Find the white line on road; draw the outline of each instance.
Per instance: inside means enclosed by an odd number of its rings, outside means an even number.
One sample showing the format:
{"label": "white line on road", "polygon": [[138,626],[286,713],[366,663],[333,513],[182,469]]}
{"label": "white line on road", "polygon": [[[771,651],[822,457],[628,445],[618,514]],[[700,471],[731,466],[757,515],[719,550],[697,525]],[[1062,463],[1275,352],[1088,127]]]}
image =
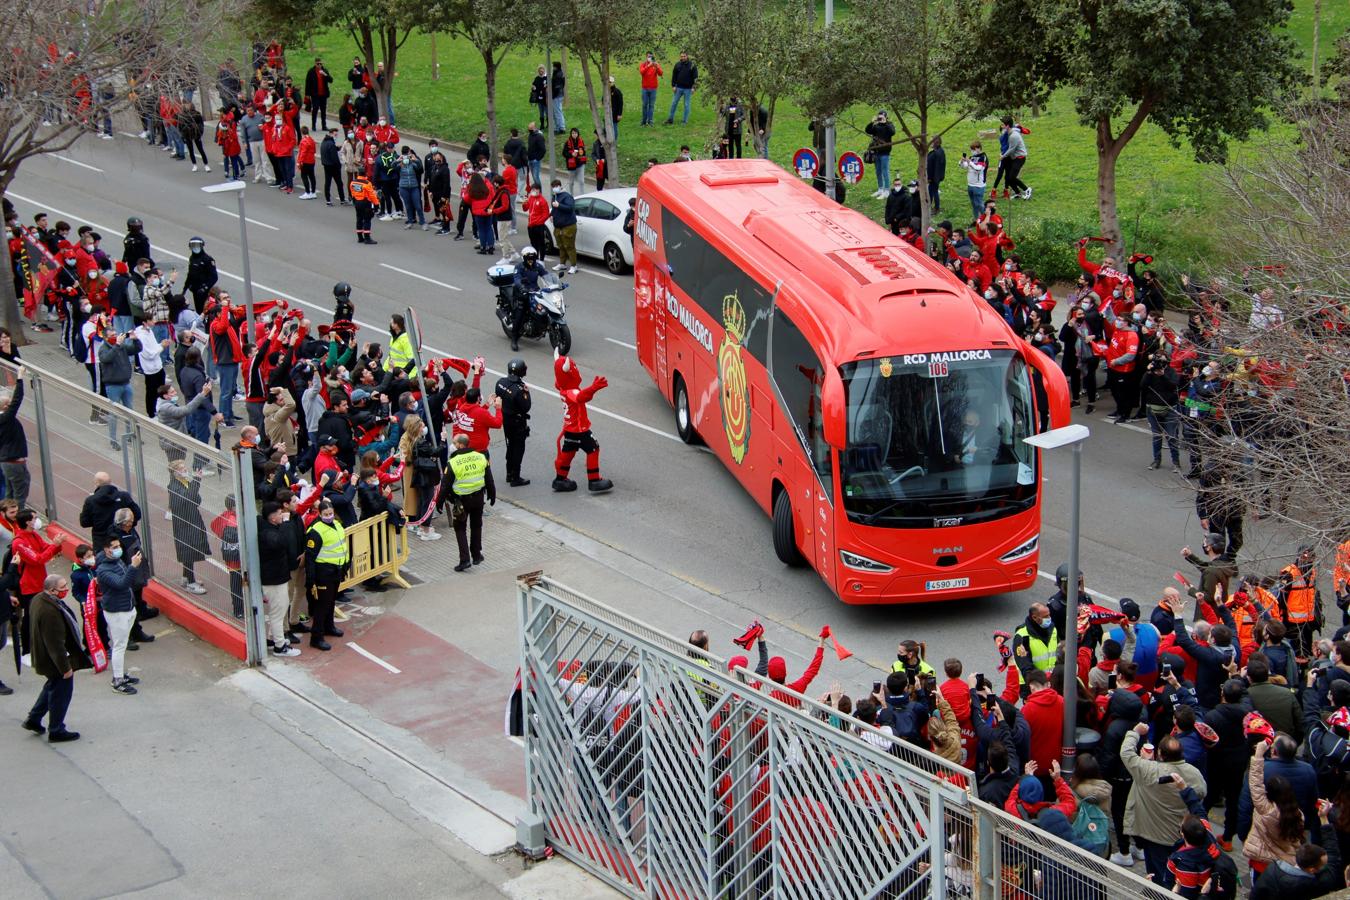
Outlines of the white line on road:
{"label": "white line on road", "polygon": [[[275,231],[281,230],[277,227],[254,219],[250,217],[245,217],[245,220],[249,223]],[[238,213],[214,206],[208,206],[208,208],[216,212],[238,219]]]}
{"label": "white line on road", "polygon": [[143,140],[145,139],[141,134],[133,133],[122,131],[117,132],[124,136]]}
{"label": "white line on road", "polygon": [[423,275],[401,268],[385,263],[380,263],[381,267],[448,289],[456,291],[463,291],[460,287],[433,279]]}
{"label": "white line on road", "polygon": [[76,166],[84,168],[102,174],[105,170],[60,154],[52,154],[54,158]]}
{"label": "white line on road", "polygon": [[637,349],[636,345],[607,337],[606,336],[605,340],[611,343],[636,351]]}
{"label": "white line on road", "polygon": [[607,272],[589,268],[590,267],[579,267],[578,272],[589,274],[604,278],[610,280],[616,281],[620,280],[618,277]]}
{"label": "white line on road", "polygon": [[384,668],[393,674],[401,674],[401,670],[384,660],[368,651],[355,642],[347,642],[349,647],[368,659]]}
{"label": "white line on road", "polygon": [[[677,434],[662,430],[592,404],[587,407],[590,412],[601,415],[674,442],[682,442]],[[50,213],[90,225],[110,234],[118,233],[120,229],[94,222],[81,215],[64,211],[9,190],[7,194],[16,199],[47,209]],[[255,280],[253,286],[267,293],[326,314],[332,311],[314,303],[260,283]],[[160,246],[158,252],[187,263],[189,257]],[[536,385],[534,392],[559,399],[557,392]],[[217,267],[217,274],[242,282],[242,277]],[[442,356],[454,356],[450,352],[426,345],[426,351]],[[360,326],[380,334],[383,330],[360,320],[354,320]],[[506,372],[487,368],[485,372],[501,377]]]}
{"label": "white line on road", "polygon": [[[1118,606],[1120,600],[1092,589],[1085,589],[1085,593],[1097,600]],[[1057,583],[1054,574],[1042,570],[1038,570],[1038,576],[1053,583]]]}

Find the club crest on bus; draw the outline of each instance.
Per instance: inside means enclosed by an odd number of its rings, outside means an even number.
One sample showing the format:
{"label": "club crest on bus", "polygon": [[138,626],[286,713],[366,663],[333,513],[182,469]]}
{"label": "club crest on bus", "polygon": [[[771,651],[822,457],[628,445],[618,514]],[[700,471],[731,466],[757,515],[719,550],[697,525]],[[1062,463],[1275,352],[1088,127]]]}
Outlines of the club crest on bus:
{"label": "club crest on bus", "polygon": [[718,368],[723,425],[732,458],[738,465],[744,460],[750,435],[748,388],[741,342],[748,328],[745,313],[736,293],[724,296],[723,307],[723,319],[724,337],[718,352]]}

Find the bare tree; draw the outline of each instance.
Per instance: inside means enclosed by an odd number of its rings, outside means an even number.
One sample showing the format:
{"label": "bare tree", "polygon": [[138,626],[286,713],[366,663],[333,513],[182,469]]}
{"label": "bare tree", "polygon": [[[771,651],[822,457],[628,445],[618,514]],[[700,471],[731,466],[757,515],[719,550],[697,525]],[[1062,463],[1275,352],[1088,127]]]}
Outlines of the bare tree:
{"label": "bare tree", "polygon": [[[104,122],[134,106],[140,98],[153,99],[161,92],[178,96],[184,89],[196,87],[199,35],[213,33],[233,7],[229,1],[201,4],[193,0],[137,0],[136,4],[98,0],[56,0],[38,4],[17,0],[0,0],[0,21],[4,21],[3,61],[0,65],[0,195],[5,194],[25,161],[41,155],[68,151],[82,136],[95,134]],[[12,278],[0,276],[0,303],[3,321],[18,343],[25,343]],[[4,251],[8,271],[9,255],[7,240]]]}
{"label": "bare tree", "polygon": [[1345,241],[1345,222],[1350,220],[1350,107],[1338,102],[1314,103],[1296,111],[1298,139],[1259,147],[1227,170],[1228,223],[1236,226],[1231,236],[1237,254],[1249,264],[1206,291],[1196,293],[1213,338],[1199,360],[1215,367],[1224,387],[1213,400],[1217,414],[1197,434],[1206,472],[1221,475],[1203,480],[1200,496],[1214,503],[1244,505],[1251,516],[1272,518],[1282,530],[1323,551],[1350,538],[1350,486],[1345,477],[1350,437],[1350,250]]}

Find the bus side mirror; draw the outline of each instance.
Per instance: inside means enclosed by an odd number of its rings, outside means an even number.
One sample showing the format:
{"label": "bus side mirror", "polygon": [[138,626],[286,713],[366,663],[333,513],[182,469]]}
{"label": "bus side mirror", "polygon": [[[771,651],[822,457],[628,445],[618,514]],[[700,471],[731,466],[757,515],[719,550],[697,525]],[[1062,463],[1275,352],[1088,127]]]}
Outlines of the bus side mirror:
{"label": "bus side mirror", "polygon": [[846,405],[843,385],[839,373],[830,367],[825,373],[824,382],[822,386],[822,411],[824,438],[827,444],[840,450],[845,449],[847,444],[846,431]]}
{"label": "bus side mirror", "polygon": [[[1034,380],[1039,381],[1044,393],[1044,399],[1048,406],[1049,429],[1058,428],[1070,424],[1070,398],[1067,380],[1062,370],[1045,354],[1027,344],[1022,357],[1040,378]],[[1038,416],[1038,422],[1044,419]],[[1038,401],[1041,399],[1038,392]]]}

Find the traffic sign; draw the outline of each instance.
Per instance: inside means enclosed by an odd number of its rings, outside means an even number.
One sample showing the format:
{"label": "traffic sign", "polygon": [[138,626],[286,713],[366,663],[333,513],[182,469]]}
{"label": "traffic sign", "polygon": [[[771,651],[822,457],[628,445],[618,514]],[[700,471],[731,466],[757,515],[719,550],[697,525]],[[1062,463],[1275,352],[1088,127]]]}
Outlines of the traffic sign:
{"label": "traffic sign", "polygon": [[865,167],[862,159],[856,152],[848,151],[840,155],[838,162],[838,174],[843,181],[848,184],[855,184],[861,181]]}
{"label": "traffic sign", "polygon": [[819,167],[819,160],[817,154],[811,148],[801,148],[794,154],[793,161],[794,168],[799,177],[806,179],[813,178]]}

